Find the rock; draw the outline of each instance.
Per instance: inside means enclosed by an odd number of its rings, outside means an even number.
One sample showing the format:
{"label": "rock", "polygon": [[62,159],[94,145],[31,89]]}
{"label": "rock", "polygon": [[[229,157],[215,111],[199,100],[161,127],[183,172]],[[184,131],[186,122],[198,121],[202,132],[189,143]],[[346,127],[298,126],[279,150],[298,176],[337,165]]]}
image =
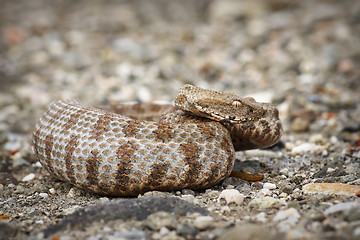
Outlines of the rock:
{"label": "rock", "polygon": [[52,195],[56,194],[56,190],[54,188],[50,188],[49,191]]}
{"label": "rock", "polygon": [[20,230],[20,229],[16,227],[11,224],[4,222],[0,222],[0,240],[5,240],[14,238],[16,235]]}
{"label": "rock", "polygon": [[358,191],[359,193],[360,189],[360,185],[352,185],[340,183],[311,183],[303,186],[303,192],[307,194],[321,194],[334,195],[355,196]]}
{"label": "rock", "polygon": [[254,219],[257,221],[262,222],[266,222],[267,221],[266,217],[266,213],[264,212],[260,212],[260,213],[256,215]]}
{"label": "rock", "polygon": [[337,212],[341,212],[352,208],[360,208],[360,202],[347,202],[343,203],[339,203],[328,208],[324,211],[325,216],[326,215],[329,215]]}
{"label": "rock", "polygon": [[273,221],[280,221],[290,223],[292,224],[297,222],[299,220],[300,216],[300,215],[296,209],[294,208],[288,208],[290,209],[282,210],[278,212],[277,213],[273,219]]}
{"label": "rock", "polygon": [[358,206],[354,206],[347,209],[343,212],[343,216],[344,220],[352,222],[352,221],[356,221],[360,220],[360,203]]}
{"label": "rock", "polygon": [[263,239],[270,240],[281,239],[276,234],[260,225],[250,224],[246,224],[241,226],[237,226],[226,232],[217,239],[220,240],[240,240],[238,239],[245,240],[265,240]]}
{"label": "rock", "polygon": [[313,152],[318,149],[319,149],[319,146],[315,145],[317,144],[309,143],[305,143],[301,144],[293,148],[292,147],[291,153],[295,155],[298,155],[303,154],[309,152]]}
{"label": "rock", "polygon": [[204,230],[209,228],[213,226],[214,220],[211,216],[197,216],[193,223],[196,228],[200,230]]}
{"label": "rock", "polygon": [[198,232],[198,230],[196,228],[185,223],[178,225],[176,229],[177,234],[181,235],[182,236],[195,236]]}
{"label": "rock", "polygon": [[219,202],[221,199],[225,199],[226,203],[229,204],[231,203],[240,204],[242,203],[244,199],[244,195],[239,192],[238,190],[232,189],[227,189],[222,191],[218,199]]}
{"label": "rock", "polygon": [[270,189],[268,190],[276,189],[276,184],[268,183],[264,183],[263,186],[264,189]]}
{"label": "rock", "polygon": [[121,239],[138,240],[146,240],[146,236],[144,231],[136,230],[132,231],[124,232],[116,232],[110,236],[107,236],[107,239],[113,239],[113,240],[117,239]]}
{"label": "rock", "polygon": [[86,227],[95,222],[101,222],[105,223],[117,219],[126,219],[133,218],[140,221],[147,219],[149,215],[158,212],[174,213],[178,216],[184,216],[190,213],[198,213],[204,215],[208,215],[209,213],[206,209],[199,207],[188,202],[175,197],[141,197],[143,198],[127,199],[122,199],[101,203],[95,205],[80,209],[62,219],[59,223],[50,226],[42,231],[45,237],[51,236],[60,231],[70,230],[75,227]]}
{"label": "rock", "polygon": [[32,181],[35,177],[35,174],[31,173],[29,174],[22,179],[23,183],[24,182]]}
{"label": "rock", "polygon": [[46,193],[39,193],[39,197],[40,196],[44,198],[47,198],[49,195]]}
{"label": "rock", "polygon": [[264,197],[262,198],[256,198],[252,200],[249,204],[249,207],[255,207],[261,209],[266,209],[274,206],[279,205],[280,201],[272,197]]}
{"label": "rock", "polygon": [[0,184],[7,186],[9,184],[18,185],[19,181],[12,175],[8,173],[2,172],[0,174]]}
{"label": "rock", "polygon": [[175,229],[177,224],[177,223],[176,219],[174,215],[167,212],[159,211],[148,216],[148,217],[145,222],[145,225],[151,229],[157,231],[164,227],[168,228],[169,229]]}

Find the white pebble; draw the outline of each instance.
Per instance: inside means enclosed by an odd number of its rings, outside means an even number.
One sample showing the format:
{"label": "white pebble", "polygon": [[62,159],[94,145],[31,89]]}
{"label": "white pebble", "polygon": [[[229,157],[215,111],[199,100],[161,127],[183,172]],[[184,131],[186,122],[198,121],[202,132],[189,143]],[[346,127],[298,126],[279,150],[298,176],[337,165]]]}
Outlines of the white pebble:
{"label": "white pebble", "polygon": [[35,167],[37,167],[41,168],[42,166],[40,162],[38,160],[35,164]]}
{"label": "white pebble", "polygon": [[47,198],[49,195],[46,193],[39,193],[39,197],[40,196],[44,198]]}
{"label": "white pebble", "polygon": [[315,150],[316,146],[315,144],[311,143],[304,143],[302,144],[301,144],[293,148],[292,147],[291,153],[294,154],[300,154],[308,152],[313,152]]}
{"label": "white pebble", "polygon": [[36,220],[35,223],[38,224],[43,225],[44,223],[44,221],[42,220]]}
{"label": "white pebble", "polygon": [[266,222],[267,218],[266,220],[266,213],[265,212],[261,212],[255,216],[255,220],[261,222]]}
{"label": "white pebble", "polygon": [[257,197],[260,197],[269,196],[273,193],[269,190],[270,189],[264,188],[262,189],[258,192]]}
{"label": "white pebble", "polygon": [[289,223],[296,223],[300,217],[300,215],[296,209],[294,208],[290,208],[285,210],[280,210],[275,216],[273,219],[275,221],[285,221]]}
{"label": "white pebble", "polygon": [[51,194],[56,194],[56,190],[54,188],[50,188],[49,191]]}
{"label": "white pebble", "polygon": [[101,204],[102,203],[109,202],[109,198],[105,197],[101,197],[99,200]]}
{"label": "white pebble", "polygon": [[269,196],[265,197],[259,197],[255,198],[249,203],[249,207],[255,207],[261,210],[262,209],[266,209],[272,207],[276,205],[279,205],[280,201],[279,200],[272,197],[268,197]]}
{"label": "white pebble", "polygon": [[284,175],[288,176],[289,170],[288,168],[284,168],[279,171],[279,172]]}
{"label": "white pebble", "polygon": [[358,227],[356,228],[355,229],[353,232],[353,235],[356,236],[360,236],[360,227]]}
{"label": "white pebble", "polygon": [[264,183],[263,188],[266,189],[273,190],[271,189],[276,189],[276,184],[270,183]]}
{"label": "white pebble", "polygon": [[22,179],[23,182],[25,182],[33,180],[35,178],[35,174],[31,173],[32,174],[29,174]]}
{"label": "white pebble", "polygon": [[197,229],[202,230],[204,230],[212,226],[214,219],[210,216],[198,216],[194,221],[194,225]]}
{"label": "white pebble", "polygon": [[218,199],[219,203],[221,199],[225,199],[226,203],[229,204],[231,203],[240,204],[242,203],[244,199],[244,195],[242,194],[238,191],[234,189],[227,189],[222,191]]}
{"label": "white pebble", "polygon": [[325,215],[333,214],[334,213],[344,211],[351,208],[360,207],[360,202],[345,202],[343,203],[339,203],[328,208],[324,211]]}

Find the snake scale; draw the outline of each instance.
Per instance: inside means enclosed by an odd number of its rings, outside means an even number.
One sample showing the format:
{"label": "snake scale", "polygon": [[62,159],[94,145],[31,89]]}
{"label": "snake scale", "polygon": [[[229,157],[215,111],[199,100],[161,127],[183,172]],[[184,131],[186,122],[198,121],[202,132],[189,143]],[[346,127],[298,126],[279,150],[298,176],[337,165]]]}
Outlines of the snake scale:
{"label": "snake scale", "polygon": [[[34,151],[41,164],[53,175],[78,187],[98,194],[112,196],[135,196],[151,190],[168,191],[184,189],[202,189],[211,187],[229,176],[233,168],[235,160],[235,151],[268,147],[278,142],[282,134],[282,128],[276,107],[269,103],[258,103],[252,98],[241,98],[231,93],[204,89],[190,85],[185,85],[180,89],[174,106],[151,104],[120,104],[111,108],[86,107],[74,100],[57,101],[51,104],[37,124],[33,135]],[[155,114],[165,110],[158,121],[147,121],[153,119]]]}

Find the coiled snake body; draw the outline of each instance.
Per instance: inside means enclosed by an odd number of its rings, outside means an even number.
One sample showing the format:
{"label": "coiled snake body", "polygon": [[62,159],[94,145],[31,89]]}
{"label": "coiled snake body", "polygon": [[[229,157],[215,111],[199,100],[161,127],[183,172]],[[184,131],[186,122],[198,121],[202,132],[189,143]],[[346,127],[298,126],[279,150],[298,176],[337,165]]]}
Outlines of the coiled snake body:
{"label": "coiled snake body", "polygon": [[235,161],[235,151],[272,146],[281,138],[282,130],[277,109],[269,103],[259,103],[251,98],[240,98],[234,94],[204,89],[186,84],[180,90],[175,102],[175,107],[169,107],[157,122],[143,120],[153,117],[146,112],[155,113],[165,109],[168,105],[142,104],[114,106],[111,111],[93,107],[86,107],[75,101],[70,100],[53,102],[40,119],[33,134],[34,150],[37,157],[43,166],[57,178],[68,182],[80,188],[104,195],[119,196],[136,196],[150,190],[169,191],[183,189],[203,189],[215,185],[230,175]]}

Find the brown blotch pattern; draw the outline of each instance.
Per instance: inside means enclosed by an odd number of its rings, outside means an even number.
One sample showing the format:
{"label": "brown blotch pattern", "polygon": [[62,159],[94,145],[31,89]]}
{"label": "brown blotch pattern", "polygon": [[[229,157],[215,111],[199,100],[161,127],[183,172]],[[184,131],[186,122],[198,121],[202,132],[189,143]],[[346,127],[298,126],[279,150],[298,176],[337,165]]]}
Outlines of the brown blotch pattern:
{"label": "brown blotch pattern", "polygon": [[109,125],[111,121],[111,115],[107,114],[103,115],[100,115],[98,119],[93,127],[93,129],[90,133],[91,135],[90,139],[93,138],[98,141],[101,136],[102,138],[105,131],[106,133],[109,129]]}
{"label": "brown blotch pattern", "polygon": [[179,147],[179,150],[184,158],[185,161],[188,166],[189,167],[185,169],[186,173],[186,178],[183,180],[191,185],[195,179],[197,179],[204,167],[200,162],[200,158],[202,149],[199,145],[193,142],[194,143],[181,143]]}
{"label": "brown blotch pattern", "polygon": [[170,166],[170,163],[168,162],[160,163],[156,162],[151,164],[150,173],[148,178],[149,184],[153,187],[161,187],[163,183],[164,179],[166,179],[166,177],[168,170]]}
{"label": "brown blotch pattern", "polygon": [[64,158],[65,162],[66,172],[67,170],[66,175],[69,179],[72,182],[76,182],[76,180],[74,174],[74,163],[73,154],[75,149],[79,143],[78,141],[78,137],[76,135],[72,135],[70,136],[70,140],[68,143],[65,148],[66,154]]}
{"label": "brown blotch pattern", "polygon": [[99,171],[99,167],[101,159],[98,156],[98,151],[93,150],[92,152],[91,150],[91,154],[87,159],[86,157],[85,163],[86,161],[85,168],[87,174],[86,178],[90,186],[91,185],[96,185],[98,177]]}
{"label": "brown blotch pattern", "polygon": [[175,133],[172,127],[168,124],[159,124],[157,129],[156,129],[152,132],[156,135],[156,139],[159,141],[163,141],[161,142],[166,143],[172,140],[176,134]]}

